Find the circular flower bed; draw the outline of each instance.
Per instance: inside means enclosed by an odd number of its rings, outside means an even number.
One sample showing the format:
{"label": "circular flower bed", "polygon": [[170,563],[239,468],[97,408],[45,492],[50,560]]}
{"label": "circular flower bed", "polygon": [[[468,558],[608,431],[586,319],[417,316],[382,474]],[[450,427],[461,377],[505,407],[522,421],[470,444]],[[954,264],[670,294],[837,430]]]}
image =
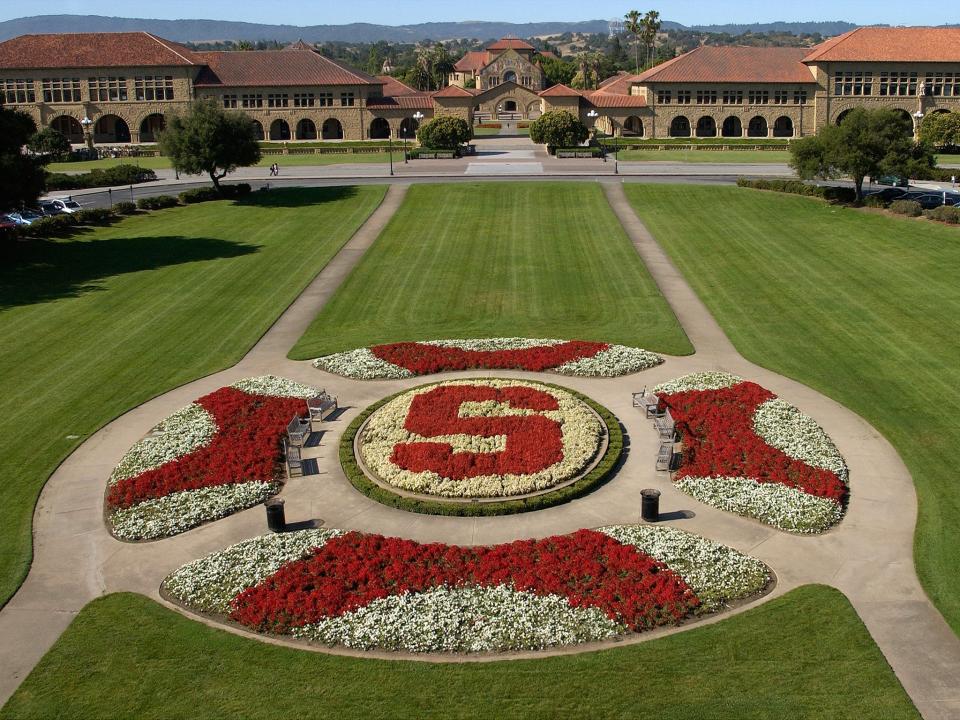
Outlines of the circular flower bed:
{"label": "circular flower bed", "polygon": [[307,414],[306,399],[318,394],[316,389],[280,378],[267,376],[243,380],[209,394],[167,418],[128,451],[113,472],[108,483],[106,503],[109,523],[115,536],[127,540],[148,540],[177,534],[203,523],[258,504],[279,491],[280,440],[292,416]]}
{"label": "circular flower bed", "polygon": [[783,530],[802,533],[823,533],[842,519],[848,496],[848,472],[845,462],[830,438],[815,421],[762,387],[725,373],[700,373],[675,380],[654,388],[664,406],[669,409],[682,435],[683,449],[681,464],[674,479],[680,489],[707,504],[759,520]]}
{"label": "circular flower bed", "polygon": [[441,383],[418,388],[396,396],[372,414],[355,438],[359,458],[377,481],[392,488],[415,494],[448,498],[501,498],[542,492],[574,480],[586,472],[599,454],[605,440],[605,425],[590,407],[568,391],[539,383],[509,380],[479,379]]}
{"label": "circular flower bed", "polygon": [[358,349],[319,358],[313,363],[318,369],[356,379],[398,379],[443,372],[483,369],[507,369],[539,372],[550,371],[563,375],[580,376],[616,377],[645,370],[664,362],[660,356],[638,348],[594,342],[515,338],[485,339],[394,343]]}
{"label": "circular flower bed", "polygon": [[762,592],[770,582],[770,572],[763,563],[717,543],[671,528],[620,526],[487,547],[469,547],[418,543],[402,539],[333,530],[311,530],[252,539],[184,566],[163,581],[163,593],[192,610],[224,617],[258,632],[284,634],[333,646],[415,652],[486,652],[530,650],[602,640],[679,622]]}

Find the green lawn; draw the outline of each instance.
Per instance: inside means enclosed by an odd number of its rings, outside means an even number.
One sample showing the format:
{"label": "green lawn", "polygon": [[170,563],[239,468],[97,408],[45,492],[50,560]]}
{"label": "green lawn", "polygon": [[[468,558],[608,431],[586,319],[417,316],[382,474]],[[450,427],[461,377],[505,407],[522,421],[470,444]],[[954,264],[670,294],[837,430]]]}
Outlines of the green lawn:
{"label": "green lawn", "polygon": [[579,183],[471,183],[451,185],[417,185],[410,188],[405,202],[377,242],[321,312],[290,354],[301,359],[373,344],[398,341],[505,336],[567,338],[625,343],[674,354],[689,354],[691,346],[619,224],[598,184]]}
{"label": "green lawn", "polygon": [[224,718],[492,718],[655,718],[659,720],[753,719],[786,718],[793,720],[916,719],[918,714],[845,597],[829,587],[807,586],[725,622],[640,645],[593,653],[537,660],[472,664],[440,664],[343,658],[267,645],[195,623],[139,595],[110,595],[87,606],[0,712],[1,718]]}
{"label": "green lawn", "polygon": [[[344,154],[322,154],[264,155],[258,166],[266,168],[275,162],[282,166],[322,166],[338,164],[379,163],[389,163],[389,153],[382,153]],[[52,163],[46,167],[51,172],[85,172],[95,168],[112,167],[121,164],[132,164],[151,169],[167,169],[172,168],[168,157],[141,157],[131,158],[107,159],[61,163]],[[393,151],[394,162],[403,162],[403,150],[399,147]]]}
{"label": "green lawn", "polygon": [[771,164],[784,164],[788,162],[791,153],[784,151],[767,151],[677,150],[628,150],[619,152],[619,161],[640,162],[703,163],[720,164],[752,164],[756,163]]}
{"label": "green lawn", "polygon": [[926,590],[956,632],[960,633],[960,498],[956,457],[960,443],[960,308],[960,228],[840,208],[807,198],[734,188],[627,185],[627,192],[638,212],[745,356],[768,368],[808,384],[862,415],[893,443],[910,468],[920,496],[920,515],[915,541],[917,569]]}
{"label": "green lawn", "polygon": [[52,470],[82,441],[109,420],[163,391],[236,363],[369,215],[385,194],[384,187],[278,190],[240,206],[221,201],[134,216],[114,226],[62,241],[19,243],[4,248],[0,276],[0,389],[5,403],[0,419],[0,604],[5,603],[22,581],[31,560],[31,520],[36,498]]}

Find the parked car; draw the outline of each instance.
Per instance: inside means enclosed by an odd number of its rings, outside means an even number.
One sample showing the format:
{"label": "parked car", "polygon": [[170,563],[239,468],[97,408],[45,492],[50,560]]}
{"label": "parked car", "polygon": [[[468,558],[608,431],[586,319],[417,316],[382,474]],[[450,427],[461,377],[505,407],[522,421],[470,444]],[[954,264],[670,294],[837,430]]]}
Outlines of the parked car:
{"label": "parked car", "polygon": [[[45,214],[53,214],[64,213],[73,214],[82,210],[82,207],[69,196],[64,198],[52,198],[41,202],[41,207]],[[45,207],[46,204],[55,209],[58,212],[48,213]]]}
{"label": "parked car", "polygon": [[901,187],[890,187],[883,190],[869,193],[865,197],[877,197],[888,203],[900,199],[904,199],[903,196],[908,194],[909,191],[905,188]]}
{"label": "parked car", "polygon": [[886,175],[879,178],[874,178],[873,182],[880,185],[886,185],[896,187],[909,187],[909,180],[910,179],[895,175]]}
{"label": "parked car", "polygon": [[901,199],[916,201],[924,210],[930,210],[944,205],[953,206],[960,202],[960,196],[939,192],[928,192],[924,193],[910,193]]}
{"label": "parked car", "polygon": [[22,210],[20,211],[7,213],[4,217],[19,226],[30,226],[37,220],[43,217],[41,214],[31,210]]}

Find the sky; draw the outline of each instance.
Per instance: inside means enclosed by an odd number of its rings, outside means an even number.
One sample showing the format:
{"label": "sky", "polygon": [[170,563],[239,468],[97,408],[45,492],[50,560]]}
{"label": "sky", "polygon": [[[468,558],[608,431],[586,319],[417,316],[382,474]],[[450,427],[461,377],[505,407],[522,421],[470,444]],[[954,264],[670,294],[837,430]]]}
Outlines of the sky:
{"label": "sky", "polygon": [[[535,0],[528,2],[513,0],[482,0],[456,3],[445,0],[402,0],[398,3],[379,0],[351,0],[345,3],[325,0],[273,0],[266,2],[238,2],[234,0],[166,0],[160,3],[118,5],[117,0],[36,0],[26,3],[10,0],[0,0],[0,21],[28,15],[63,14],[85,14],[172,19],[181,18],[231,20],[276,24],[306,25],[360,22],[395,25],[437,21],[487,20],[514,22],[591,20],[620,17],[630,9],[649,10],[648,6],[578,0]],[[662,18],[686,24],[711,24],[786,21],[841,20],[864,24],[935,24],[960,23],[960,4],[936,0],[842,0],[807,0],[793,5],[762,0],[737,0],[731,3],[712,0],[676,0],[649,4],[660,11]]]}

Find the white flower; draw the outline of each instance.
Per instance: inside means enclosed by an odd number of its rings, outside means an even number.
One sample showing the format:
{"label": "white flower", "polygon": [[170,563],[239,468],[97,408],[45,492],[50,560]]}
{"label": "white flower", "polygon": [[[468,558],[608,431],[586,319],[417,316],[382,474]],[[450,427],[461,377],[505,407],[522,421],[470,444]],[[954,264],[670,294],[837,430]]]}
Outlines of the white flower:
{"label": "white flower", "polygon": [[209,444],[217,430],[216,422],[212,415],[199,405],[194,403],[169,416],[152,429],[149,435],[139,441],[126,453],[112,473],[109,481],[111,485],[128,478],[136,476],[193,452]]}
{"label": "white flower", "polygon": [[568,645],[609,639],[625,633],[627,627],[612,620],[600,609],[587,607],[573,608],[566,597],[519,591],[505,584],[493,587],[437,587],[424,592],[395,595],[376,600],[356,610],[293,630],[294,636],[333,645],[337,644],[352,648],[415,652],[486,652],[536,650],[558,645]]}
{"label": "white flower", "polygon": [[248,482],[241,484],[231,484],[173,493],[164,497],[141,502],[128,508],[117,510],[109,518],[116,537],[127,540],[150,540],[181,533],[208,521],[218,519],[260,503],[278,492],[279,487],[276,483]]}
{"label": "white flower", "polygon": [[283,397],[309,399],[317,396],[319,392],[316,388],[302,384],[292,380],[271,375],[243,379],[235,383],[231,387],[250,394],[274,397]]}
{"label": "white flower", "polygon": [[818,497],[778,483],[759,483],[752,479],[739,477],[713,477],[703,478],[687,477],[675,482],[679,489],[704,503],[720,509],[756,519],[782,530],[799,533],[822,533],[840,521],[844,510],[840,504],[827,498]]}
{"label": "white flower", "polygon": [[682,392],[716,390],[732,387],[742,382],[743,378],[724,372],[702,372],[687,375],[661,384],[653,388],[653,393],[668,395]]}
{"label": "white flower", "polygon": [[504,451],[505,437],[482,437],[460,434],[427,438],[406,430],[405,423],[414,397],[432,391],[441,385],[424,386],[398,396],[373,413],[358,436],[360,457],[367,468],[386,484],[410,492],[455,498],[496,497],[514,496],[545,490],[576,478],[596,457],[606,430],[605,426],[589,406],[568,392],[536,383],[507,380],[482,379],[446,382],[442,386],[530,387],[550,394],[557,400],[559,409],[555,411],[536,411],[514,408],[496,403],[465,403],[461,410],[461,416],[475,415],[485,417],[540,414],[560,424],[564,459],[538,472],[522,475],[489,475],[459,479],[446,478],[430,471],[415,473],[395,465],[390,459],[396,445],[404,443],[429,442],[449,444],[455,452],[494,453]]}
{"label": "white flower", "polygon": [[675,528],[644,526],[612,526],[598,529],[619,542],[629,545],[663,563],[679,575],[696,594],[701,602],[700,611],[712,612],[725,606],[731,601],[753,596],[762,591],[770,579],[769,571],[765,564],[732,548]]}
{"label": "white flower", "polygon": [[354,350],[330,355],[316,359],[312,365],[318,369],[331,373],[354,379],[368,380],[377,379],[404,379],[414,376],[411,372],[401,367],[383,360],[374,355],[367,347]]}
{"label": "white flower", "polygon": [[259,584],[287,563],[303,558],[332,538],[344,533],[340,530],[317,529],[267,535],[244,541],[181,567],[164,580],[163,588],[175,598],[201,612],[227,614],[234,597],[245,590]]}
{"label": "white flower", "polygon": [[816,421],[800,412],[797,408],[781,399],[777,398],[765,402],[757,408],[754,418],[754,430],[766,442],[791,457],[802,461],[813,467],[824,469],[834,473],[843,483],[848,484],[848,470],[845,462],[832,440]]}
{"label": "white flower", "polygon": [[559,374],[563,375],[587,377],[617,377],[634,373],[649,369],[663,363],[663,357],[642,349],[618,345],[613,345],[594,356],[580,359],[563,364],[553,370]]}

